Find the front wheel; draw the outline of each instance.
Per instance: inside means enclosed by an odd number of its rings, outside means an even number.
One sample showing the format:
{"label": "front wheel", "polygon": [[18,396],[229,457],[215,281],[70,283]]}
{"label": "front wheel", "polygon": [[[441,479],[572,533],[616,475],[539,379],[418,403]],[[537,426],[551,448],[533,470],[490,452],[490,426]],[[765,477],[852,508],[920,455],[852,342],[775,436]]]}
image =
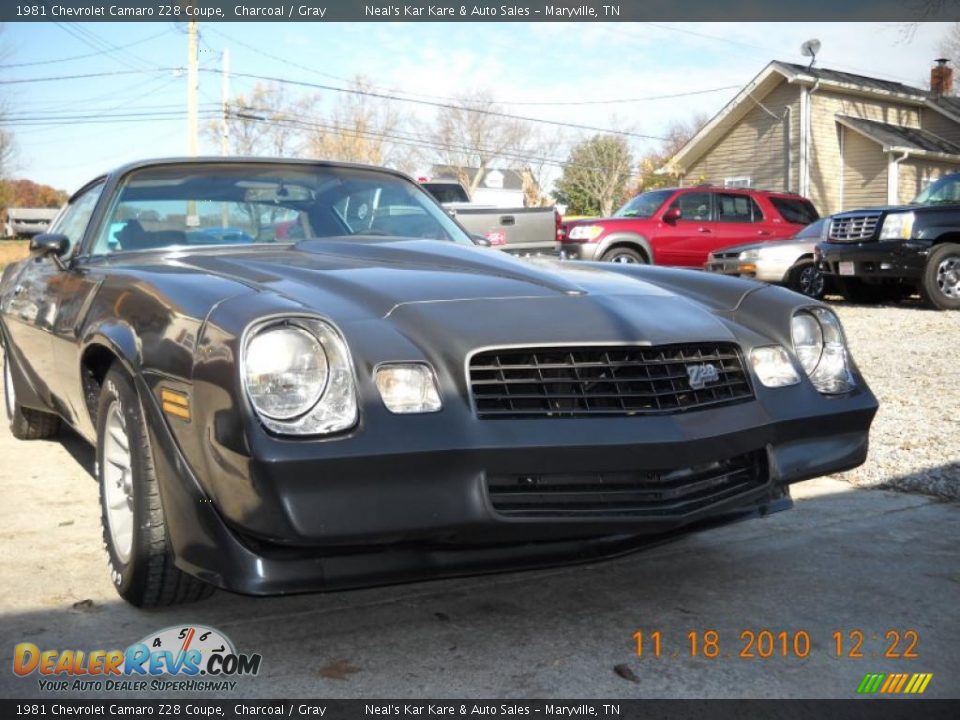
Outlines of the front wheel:
{"label": "front wheel", "polygon": [[12,435],[18,439],[24,440],[41,439],[53,437],[58,433],[60,425],[60,419],[55,415],[24,407],[18,402],[12,372],[12,362],[5,351],[4,356],[3,381],[4,403],[6,415]]}
{"label": "front wheel", "polygon": [[103,537],[112,581],[121,597],[137,607],[155,607],[199,600],[213,594],[214,588],[184,573],[174,566],[149,440],[139,399],[131,379],[115,366],[107,374],[101,390],[97,414],[97,472],[99,480]]}
{"label": "front wheel", "polygon": [[609,262],[635,264],[646,264],[646,258],[638,251],[628,247],[614,247],[603,254],[600,260],[604,262]]}
{"label": "front wheel", "polygon": [[960,309],[960,245],[952,243],[947,243],[935,247],[929,255],[919,288],[922,299],[929,305],[940,310]]}
{"label": "front wheel", "polygon": [[803,261],[795,264],[789,272],[787,279],[787,286],[791,289],[808,297],[819,300],[823,297],[825,288],[825,277],[813,261]]}

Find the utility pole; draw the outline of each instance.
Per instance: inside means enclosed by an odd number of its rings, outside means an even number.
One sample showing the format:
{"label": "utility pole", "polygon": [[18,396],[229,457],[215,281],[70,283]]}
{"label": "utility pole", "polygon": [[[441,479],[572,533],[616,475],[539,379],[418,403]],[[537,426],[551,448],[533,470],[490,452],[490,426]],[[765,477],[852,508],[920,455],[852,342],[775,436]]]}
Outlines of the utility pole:
{"label": "utility pole", "polygon": [[187,85],[187,126],[188,155],[195,157],[198,153],[198,93],[199,87],[198,64],[198,23],[191,20],[188,24],[188,66]]}
{"label": "utility pole", "polygon": [[222,52],[221,64],[222,86],[222,117],[221,140],[221,154],[225,156],[230,154],[229,143],[230,139],[229,126],[229,103],[230,81],[229,77],[230,65],[230,60],[229,49],[225,48]]}
{"label": "utility pole", "polygon": [[[222,117],[221,140],[221,153],[224,157],[230,155],[230,146],[229,123],[228,119],[229,115],[229,62],[230,58],[229,53],[229,49],[225,48],[222,52],[221,62],[222,80]],[[221,202],[221,226],[225,228],[230,226],[229,206],[227,202]]]}

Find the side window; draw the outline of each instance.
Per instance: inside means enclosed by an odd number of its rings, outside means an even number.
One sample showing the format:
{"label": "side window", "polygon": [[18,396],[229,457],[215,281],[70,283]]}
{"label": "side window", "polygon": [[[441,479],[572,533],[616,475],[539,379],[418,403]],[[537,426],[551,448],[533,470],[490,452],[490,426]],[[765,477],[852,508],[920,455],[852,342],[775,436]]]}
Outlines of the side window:
{"label": "side window", "polygon": [[704,192],[690,192],[682,194],[672,202],[671,208],[678,207],[681,212],[681,220],[690,221],[709,221],[711,218],[711,194]]}
{"label": "side window", "polygon": [[717,221],[724,222],[749,223],[762,221],[763,216],[753,199],[747,195],[721,193],[716,195],[717,201]]}
{"label": "side window", "polygon": [[81,240],[104,186],[102,182],[85,192],[68,205],[51,226],[47,232],[65,235],[69,239],[71,252]]}

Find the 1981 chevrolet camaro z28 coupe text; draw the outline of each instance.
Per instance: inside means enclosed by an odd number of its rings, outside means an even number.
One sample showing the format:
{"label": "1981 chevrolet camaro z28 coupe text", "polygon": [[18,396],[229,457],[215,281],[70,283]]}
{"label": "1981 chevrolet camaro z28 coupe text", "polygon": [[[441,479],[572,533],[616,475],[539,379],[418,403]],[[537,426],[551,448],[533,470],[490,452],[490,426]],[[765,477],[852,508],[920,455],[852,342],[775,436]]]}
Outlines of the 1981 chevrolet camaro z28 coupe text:
{"label": "1981 chevrolet camaro z28 coupe text", "polygon": [[839,321],[827,307],[784,289],[730,277],[667,268],[515,258],[474,244],[433,199],[406,176],[384,170],[331,163],[271,160],[174,159],[130,164],[88,184],[73,197],[46,233],[31,241],[31,257],[4,270],[0,290],[6,410],[13,433],[22,439],[52,436],[62,419],[96,446],[104,541],[115,588],[131,604],[151,606],[198,599],[218,587],[254,595],[332,589],[600,558],[640,547],[654,538],[790,507],[788,484],[862,464],[877,403],[849,356]]}

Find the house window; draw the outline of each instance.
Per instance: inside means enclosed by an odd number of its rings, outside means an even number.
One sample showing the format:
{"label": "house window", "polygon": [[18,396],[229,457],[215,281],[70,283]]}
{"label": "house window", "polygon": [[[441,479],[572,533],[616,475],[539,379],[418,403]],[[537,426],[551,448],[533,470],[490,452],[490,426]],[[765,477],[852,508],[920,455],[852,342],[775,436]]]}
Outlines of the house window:
{"label": "house window", "polygon": [[738,177],[732,177],[724,178],[724,187],[733,188],[750,188],[751,180],[749,176],[740,176]]}

